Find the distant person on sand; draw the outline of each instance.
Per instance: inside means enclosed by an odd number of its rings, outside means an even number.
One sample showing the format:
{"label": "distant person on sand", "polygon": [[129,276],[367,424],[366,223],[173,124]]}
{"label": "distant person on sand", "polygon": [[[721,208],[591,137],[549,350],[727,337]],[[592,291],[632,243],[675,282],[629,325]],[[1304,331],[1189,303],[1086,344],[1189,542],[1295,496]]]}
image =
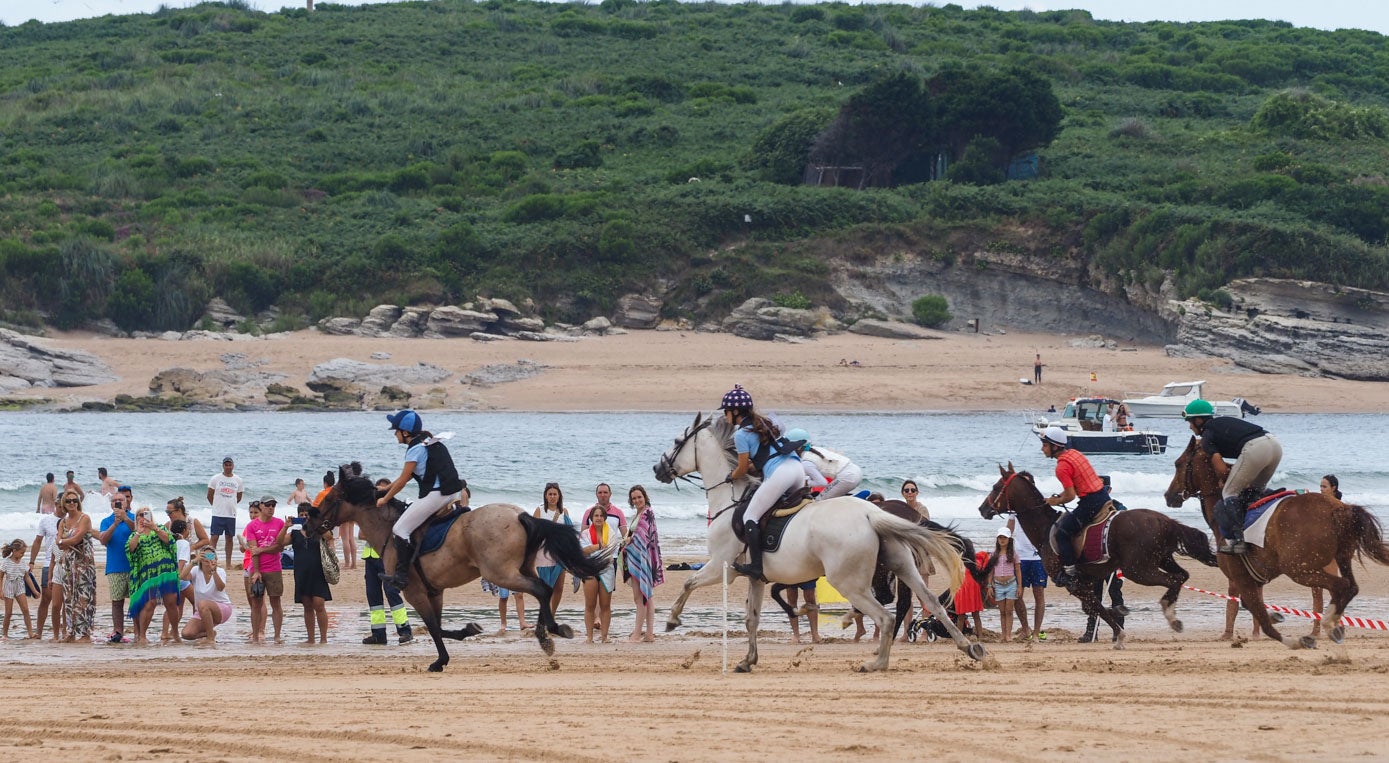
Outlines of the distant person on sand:
{"label": "distant person on sand", "polygon": [[294,489],[291,493],[286,502],[288,506],[297,506],[302,503],[310,502],[306,487],[305,481],[301,478],[296,478],[294,485]]}
{"label": "distant person on sand", "polygon": [[[379,553],[368,543],[364,542],[361,555],[365,572],[365,593],[369,608],[369,619],[371,634],[362,639],[362,643],[368,645],[383,645],[387,643],[386,604],[389,603],[391,620],[396,630],[399,643],[403,644],[414,640],[405,605],[399,590],[384,583],[385,569]],[[375,487],[380,491],[390,488],[390,480],[383,478],[376,481]],[[469,492],[465,485],[460,500],[467,504],[470,498]]]}
{"label": "distant person on sand", "polygon": [[37,500],[36,513],[48,515],[55,514],[56,508],[58,491],[55,482],[55,475],[52,473],[47,473],[45,483],[40,489]]}
{"label": "distant person on sand", "polygon": [[118,491],[119,485],[119,481],[109,475],[108,470],[104,467],[98,467],[98,473],[100,485],[99,490],[102,495],[109,497],[113,496]]}
{"label": "distant person on sand", "polygon": [[1034,384],[1040,385],[1042,382],[1042,370],[1044,366],[1041,360],[1040,353],[1036,353],[1034,361]]}
{"label": "distant person on sand", "polygon": [[[551,611],[557,611],[562,599],[566,575],[563,568],[554,560],[547,550],[542,548],[536,551],[534,565],[537,575],[552,588],[550,603]],[[574,524],[564,503],[562,490],[558,482],[549,482],[544,486],[541,506],[536,507],[533,513],[535,517],[570,526]]]}
{"label": "distant person on sand", "polygon": [[[1013,532],[1014,546],[1018,556],[1019,595],[1014,603],[1021,629],[1020,637],[1024,641],[1035,635],[1038,640],[1046,640],[1047,636],[1042,626],[1045,613],[1045,589],[1047,585],[1047,576],[1039,553],[1026,534],[1017,526],[1015,518],[1009,518],[1008,528]],[[1023,598],[1023,592],[1029,589],[1033,592],[1033,622],[1029,628],[1027,606]]]}
{"label": "distant person on sand", "polygon": [[66,482],[62,489],[61,493],[73,492],[77,493],[79,499],[85,500],[86,494],[82,487],[75,482],[75,472],[70,470],[66,472]]}

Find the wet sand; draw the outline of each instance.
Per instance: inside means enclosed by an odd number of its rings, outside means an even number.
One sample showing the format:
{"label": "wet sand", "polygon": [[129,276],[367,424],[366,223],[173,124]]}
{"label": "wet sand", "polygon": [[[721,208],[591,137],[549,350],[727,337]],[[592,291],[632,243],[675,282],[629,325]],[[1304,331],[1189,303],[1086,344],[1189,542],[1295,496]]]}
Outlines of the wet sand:
{"label": "wet sand", "polygon": [[[237,592],[238,616],[218,647],[0,644],[0,701],[32,709],[0,720],[0,737],[29,757],[57,754],[69,759],[342,760],[346,759],[465,760],[762,760],[789,752],[806,759],[1049,760],[1081,754],[1101,759],[1340,760],[1383,756],[1382,718],[1388,710],[1389,634],[1352,628],[1344,645],[1297,652],[1266,640],[1233,644],[1216,640],[1224,612],[1220,601],[1188,590],[1179,605],[1186,632],[1170,633],[1156,608],[1157,589],[1126,585],[1131,614],[1129,649],[1073,641],[1083,624],[1074,600],[1055,596],[1049,601],[1046,642],[1000,644],[986,631],[985,642],[998,663],[989,668],[965,658],[947,642],[896,644],[889,673],[860,675],[851,670],[870,657],[870,644],[848,642],[833,613],[821,615],[826,644],[791,644],[783,615],[764,609],[760,662],[752,676],[721,673],[720,587],[705,588],[692,599],[689,626],[646,645],[621,643],[631,622],[629,597],[615,594],[615,644],[584,644],[578,597],[567,593],[560,618],[580,631],[573,641],[558,640],[552,662],[529,636],[485,637],[450,643],[452,661],[443,675],[424,672],[434,653],[426,638],[404,646],[368,647],[356,643],[367,629],[358,576],[344,570],[344,583],[335,588],[329,645],[244,645],[244,598]],[[489,632],[495,628],[495,601],[473,584],[445,595],[452,623],[476,619]],[[1389,573],[1377,566],[1357,570],[1364,591],[1351,614],[1389,618]],[[1269,600],[1294,607],[1309,607],[1307,592],[1282,579],[1269,587]],[[659,624],[686,573],[671,572],[657,594]],[[1221,591],[1219,572],[1188,564],[1194,586]],[[285,622],[287,641],[303,639],[302,621],[295,606]],[[729,642],[730,665],[746,649],[735,616]],[[730,605],[740,611],[744,585],[730,587]],[[1305,634],[1308,622],[1290,617],[1287,631]],[[985,631],[997,629],[997,613],[984,611]],[[103,593],[97,619],[108,625]]]}

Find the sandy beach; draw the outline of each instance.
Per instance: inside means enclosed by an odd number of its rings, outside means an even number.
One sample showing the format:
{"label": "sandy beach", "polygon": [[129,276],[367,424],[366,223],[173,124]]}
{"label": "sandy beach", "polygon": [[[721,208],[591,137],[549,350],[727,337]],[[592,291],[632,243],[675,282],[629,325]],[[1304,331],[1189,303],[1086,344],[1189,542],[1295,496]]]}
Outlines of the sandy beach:
{"label": "sandy beach", "polygon": [[[868,411],[979,410],[1044,410],[1080,393],[1119,397],[1154,394],[1167,382],[1207,379],[1207,394],[1220,399],[1241,396],[1271,412],[1376,412],[1389,409],[1389,384],[1246,372],[1221,359],[1170,359],[1160,346],[1122,346],[1114,350],[1072,347],[1073,337],[1008,333],[1004,335],[946,334],[939,340],[891,340],[843,333],[801,343],[753,341],[726,334],[666,331],[641,331],[569,342],[477,342],[470,339],[386,339],[322,335],[313,329],[245,342],[120,339],[73,333],[54,335],[50,343],[94,352],[110,365],[121,380],[95,387],[37,391],[61,400],[109,399],[118,394],[147,395],[149,379],[165,368],[222,369],[221,354],[232,352],[267,361],[259,370],[285,374],[285,383],[301,387],[314,365],[336,358],[404,365],[431,363],[457,374],[435,386],[447,392],[447,407],[544,411],[688,411],[711,408],[735,381],[751,389],[761,405],[778,410]],[[524,358],[546,366],[533,378],[486,387],[459,384],[459,377],[489,364],[513,364]],[[1045,367],[1042,386],[1023,386],[1018,379],[1031,379],[1034,354],[1040,352]],[[388,361],[371,361],[373,352],[391,353]],[[858,361],[858,367],[839,367],[839,360]]]}
{"label": "sandy beach", "polygon": [[[974,664],[945,642],[896,644],[889,673],[853,674],[872,647],[847,641],[830,615],[821,622],[829,644],[793,644],[780,614],[766,610],[760,664],[752,675],[721,674],[718,629],[683,629],[649,644],[616,643],[595,645],[559,640],[552,664],[530,638],[514,632],[451,644],[452,662],[442,675],[423,672],[434,653],[427,640],[404,646],[360,647],[361,618],[348,615],[362,600],[360,577],[346,570],[334,600],[334,641],[326,646],[246,646],[233,626],[220,647],[59,646],[29,642],[0,645],[0,699],[19,706],[52,700],[51,712],[13,713],[0,722],[4,746],[79,760],[309,760],[380,759],[753,761],[788,752],[808,760],[933,758],[947,760],[1047,760],[1083,754],[1099,759],[1332,760],[1382,757],[1382,716],[1388,710],[1389,634],[1352,628],[1344,645],[1295,652],[1265,640],[1233,644],[1216,640],[1223,606],[1217,599],[1186,591],[1179,606],[1188,626],[1183,635],[1169,632],[1155,606],[1158,589],[1127,587],[1132,607],[1129,649],[1074,642],[1080,622],[1073,599],[1051,598],[1047,642],[1000,644],[985,636],[997,666]],[[1378,566],[1360,571],[1363,596],[1352,613],[1389,617],[1389,571]],[[495,601],[473,584],[447,594],[447,604],[493,608]],[[1269,600],[1306,607],[1306,592],[1282,580],[1269,587]],[[1218,572],[1188,564],[1194,586],[1223,591]],[[658,622],[686,573],[672,572],[658,594]],[[718,586],[697,593],[691,607],[719,609]],[[302,621],[292,613],[286,620],[287,641],[302,639]],[[562,621],[581,626],[570,594],[562,608]],[[741,609],[742,584],[730,586],[731,609]],[[745,649],[740,633],[729,639],[732,661]],[[1288,631],[1306,633],[1308,621],[1289,618]],[[984,611],[985,631],[997,627],[997,613]],[[630,603],[618,592],[615,611],[630,613]],[[55,696],[55,685],[85,687]]]}
{"label": "sandy beach", "polygon": [[[1382,718],[1388,710],[1389,632],[1350,628],[1345,644],[1295,652],[1266,639],[1247,641],[1249,616],[1241,615],[1237,642],[1219,641],[1225,603],[1213,595],[1185,590],[1178,608],[1186,632],[1173,634],[1157,610],[1158,590],[1128,585],[1130,648],[1075,642],[1084,624],[1076,601],[1049,588],[1046,642],[997,644],[998,613],[984,611],[985,641],[997,663],[973,663],[947,643],[897,644],[888,673],[856,675],[873,647],[853,641],[830,610],[820,616],[826,644],[793,644],[784,615],[765,607],[760,664],[751,676],[721,673],[721,589],[715,585],[692,597],[686,627],[646,645],[622,643],[632,623],[629,591],[614,594],[614,644],[584,643],[580,595],[567,593],[559,615],[579,637],[558,643],[553,663],[518,630],[449,644],[453,661],[442,675],[424,672],[435,652],[426,638],[405,646],[365,647],[365,599],[359,571],[346,570],[334,593],[330,644],[305,647],[301,609],[286,599],[285,645],[246,645],[244,594],[233,580],[236,615],[217,647],[70,645],[16,641],[0,644],[0,700],[25,709],[0,719],[0,744],[25,754],[80,760],[600,760],[759,761],[788,754],[806,760],[1051,760],[1082,755],[1101,760],[1337,760],[1384,757]],[[246,342],[128,340],[65,333],[50,341],[101,355],[122,380],[96,388],[45,391],[70,401],[146,393],[149,378],[165,368],[219,369],[223,352],[241,352],[300,387],[313,365],[339,356],[368,362],[373,352],[391,352],[391,364],[433,363],[457,374],[444,382],[448,407],[545,411],[710,410],[733,382],[743,383],[771,409],[832,411],[1041,410],[1077,394],[1153,393],[1169,381],[1207,379],[1212,397],[1244,396],[1270,412],[1379,412],[1389,409],[1389,385],[1240,372],[1221,359],[1172,359],[1157,346],[1107,350],[1072,347],[1067,337],[1032,335],[953,335],[937,341],[895,341],[842,334],[800,344],[757,342],[721,334],[642,332],[562,343],[366,339],[305,332]],[[496,631],[496,600],[474,583],[445,595],[450,625],[476,620],[489,635]],[[1389,567],[1356,565],[1362,593],[1349,614],[1389,620]],[[458,375],[522,358],[547,367],[534,378],[487,387],[459,385]],[[742,656],[742,582],[730,585],[730,663]],[[1309,592],[1281,578],[1266,589],[1269,602],[1310,609]],[[1225,591],[1219,572],[1182,559],[1197,589]],[[669,572],[656,597],[659,624],[688,572]],[[98,634],[110,627],[104,577],[98,575]],[[1043,386],[1023,386],[1037,351],[1046,365]],[[1290,616],[1285,631],[1308,633],[1309,621]]]}

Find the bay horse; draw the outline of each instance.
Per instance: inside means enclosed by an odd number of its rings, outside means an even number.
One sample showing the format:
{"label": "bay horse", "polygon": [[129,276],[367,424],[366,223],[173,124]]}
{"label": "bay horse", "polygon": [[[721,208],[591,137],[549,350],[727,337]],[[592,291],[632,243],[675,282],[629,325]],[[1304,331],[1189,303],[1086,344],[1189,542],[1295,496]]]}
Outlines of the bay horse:
{"label": "bay horse", "polygon": [[[1354,578],[1352,562],[1358,554],[1389,566],[1389,547],[1384,544],[1380,521],[1363,506],[1353,505],[1316,493],[1305,493],[1282,500],[1267,524],[1263,546],[1252,546],[1248,555],[1220,555],[1219,566],[1230,582],[1232,590],[1265,634],[1291,648],[1315,648],[1315,637],[1283,637],[1276,629],[1263,600],[1263,585],[1283,574],[1303,586],[1324,588],[1331,592],[1330,615],[1324,618],[1332,642],[1342,643],[1345,631],[1340,619],[1359,590]],[[1224,540],[1214,519],[1214,506],[1221,498],[1223,482],[1207,455],[1198,451],[1197,439],[1193,436],[1182,454],[1176,459],[1174,476],[1164,496],[1168,505],[1174,509],[1193,496],[1200,499],[1203,515],[1218,541]],[[1339,576],[1327,571],[1334,564]]]}
{"label": "bay horse", "polygon": [[[483,632],[475,622],[455,631],[442,629],[442,592],[483,577],[497,586],[534,595],[539,607],[535,632],[540,646],[548,657],[555,653],[551,634],[572,639],[572,627],[558,624],[550,607],[551,587],[535,574],[534,563],[536,552],[543,547],[557,563],[577,578],[595,577],[610,564],[610,557],[585,555],[574,528],[535,517],[518,506],[492,502],[460,515],[449,530],[439,550],[419,557],[410,570],[409,582],[401,593],[419,615],[434,642],[439,656],[427,669],[439,673],[450,661],[443,639],[461,640]],[[318,523],[308,531],[321,534],[344,522],[357,522],[362,537],[376,549],[390,549],[392,527],[405,506],[397,500],[386,507],[376,507],[378,492],[371,480],[362,475],[359,464],[339,468],[339,480],[320,503]]]}
{"label": "bay horse", "polygon": [[[1182,554],[1213,568],[1217,562],[1206,534],[1201,530],[1184,525],[1159,512],[1145,509],[1129,509],[1116,513],[1108,532],[1109,561],[1100,563],[1081,563],[1077,565],[1080,580],[1067,590],[1081,601],[1085,614],[1098,616],[1113,629],[1116,649],[1125,649],[1125,632],[1115,617],[1127,613],[1102,606],[1093,582],[1103,580],[1120,568],[1125,579],[1143,585],[1164,587],[1166,591],[1160,600],[1162,612],[1173,632],[1183,632],[1183,623],[1175,616],[1175,603],[1190,574],[1175,561],[1174,554]],[[1016,472],[1010,461],[1006,470],[1000,465],[1000,477],[979,507],[982,516],[988,519],[1000,514],[1013,513],[1029,539],[1039,552],[1047,574],[1054,579],[1060,570],[1060,560],[1050,543],[1050,532],[1062,513],[1048,505],[1029,472]]]}
{"label": "bay horse", "polygon": [[[879,559],[914,591],[943,623],[947,621],[944,609],[928,590],[917,570],[918,559],[931,559],[950,581],[952,591],[959,587],[963,574],[958,551],[946,534],[898,519],[866,501],[848,496],[810,503],[789,522],[778,551],[765,553],[762,564],[767,582],[793,584],[824,576],[858,610],[870,616],[878,626],[880,644],[875,658],[860,665],[860,673],[887,669],[892,640],[893,616],[872,596],[871,581]],[[682,610],[693,590],[721,581],[725,562],[731,568],[746,546],[735,537],[732,519],[734,508],[756,488],[748,478],[728,479],[734,468],[733,427],[718,415],[705,418],[700,413],[653,468],[657,480],[667,484],[698,471],[708,487],[704,488],[708,505],[710,561],[688,578],[668,617],[667,632],[680,626]],[[757,636],[765,581],[749,579],[746,619],[749,652],[736,667],[737,672],[749,672],[758,661]],[[986,655],[982,645],[968,641],[952,623],[948,628],[959,649],[978,661]]]}

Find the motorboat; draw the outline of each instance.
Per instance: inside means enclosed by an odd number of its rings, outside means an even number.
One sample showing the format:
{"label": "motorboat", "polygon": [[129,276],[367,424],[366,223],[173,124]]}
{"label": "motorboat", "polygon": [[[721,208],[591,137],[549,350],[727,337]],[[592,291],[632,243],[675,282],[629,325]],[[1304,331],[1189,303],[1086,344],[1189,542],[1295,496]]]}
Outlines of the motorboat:
{"label": "motorboat", "polygon": [[1197,399],[1207,399],[1213,406],[1217,416],[1234,416],[1257,415],[1261,410],[1242,398],[1237,397],[1228,401],[1208,400],[1203,393],[1204,380],[1186,382],[1173,382],[1165,385],[1159,394],[1126,399],[1122,401],[1131,416],[1145,418],[1181,418],[1185,406],[1190,402]]}
{"label": "motorboat", "polygon": [[1038,435],[1048,427],[1058,427],[1066,431],[1069,445],[1081,453],[1102,455],[1109,454],[1162,455],[1167,449],[1168,434],[1157,431],[1135,429],[1131,427],[1124,430],[1105,430],[1105,416],[1112,406],[1117,409],[1119,401],[1101,397],[1080,397],[1068,402],[1056,419],[1050,419],[1043,415],[1036,417],[1032,423],[1032,431]]}

